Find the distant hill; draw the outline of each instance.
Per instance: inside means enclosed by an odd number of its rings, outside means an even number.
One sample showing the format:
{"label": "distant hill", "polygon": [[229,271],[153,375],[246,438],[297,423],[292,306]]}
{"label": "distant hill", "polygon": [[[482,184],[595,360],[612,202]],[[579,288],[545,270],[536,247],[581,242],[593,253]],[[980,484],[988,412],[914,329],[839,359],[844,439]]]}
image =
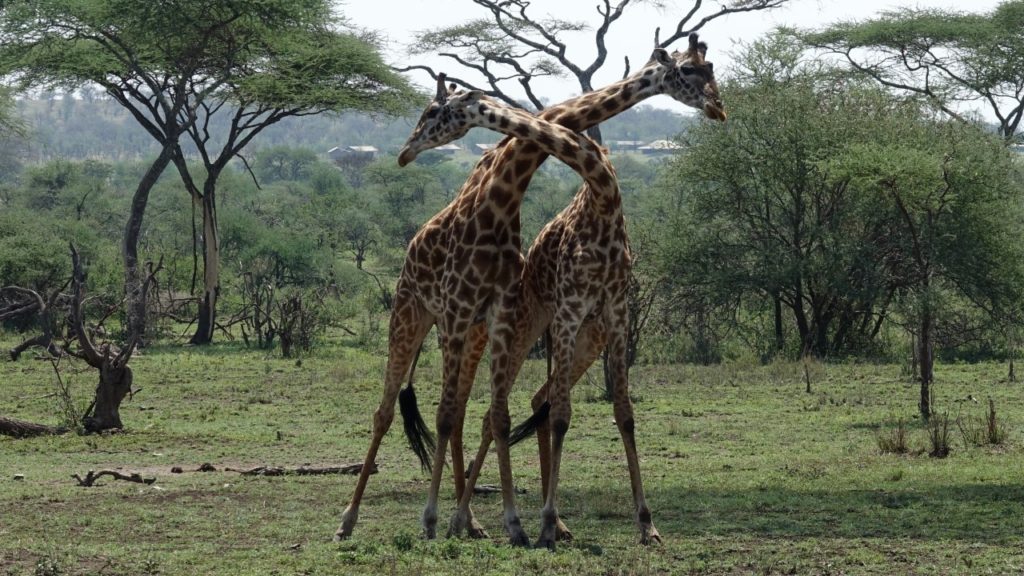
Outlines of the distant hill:
{"label": "distant hill", "polygon": [[[158,151],[153,139],[119,106],[106,98],[54,98],[20,99],[19,110],[32,127],[24,157],[29,162],[61,158],[75,159],[90,158],[124,160],[150,156]],[[397,151],[415,124],[416,116],[401,118],[374,117],[364,114],[350,113],[332,116],[326,115],[287,119],[267,129],[252,144],[252,150],[265,146],[281,146],[304,147],[323,153],[336,146],[370,145],[386,152]],[[602,132],[604,141],[619,140],[647,142],[674,138],[692,122],[693,118],[667,110],[644,106],[638,106],[602,124]],[[476,128],[459,143],[465,147],[498,141],[500,135]],[[224,133],[213,126],[211,134]]]}

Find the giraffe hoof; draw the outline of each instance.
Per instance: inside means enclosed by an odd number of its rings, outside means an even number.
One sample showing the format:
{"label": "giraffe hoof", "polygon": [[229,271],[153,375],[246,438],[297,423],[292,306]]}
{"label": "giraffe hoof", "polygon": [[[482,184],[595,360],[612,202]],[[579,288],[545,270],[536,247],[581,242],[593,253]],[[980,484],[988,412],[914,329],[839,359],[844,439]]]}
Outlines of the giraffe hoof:
{"label": "giraffe hoof", "polygon": [[556,541],[563,542],[571,542],[573,539],[573,535],[571,532],[560,519],[556,521],[555,533],[555,537]]}
{"label": "giraffe hoof", "polygon": [[350,508],[347,508],[343,513],[341,523],[334,536],[333,540],[336,542],[346,540],[352,536],[357,519],[358,513]]}
{"label": "giraffe hoof", "polygon": [[523,532],[519,532],[509,536],[509,542],[512,547],[530,548],[530,542],[528,536]]}
{"label": "giraffe hoof", "polygon": [[456,537],[460,537],[466,528],[466,520],[457,514],[450,519],[447,535],[448,538]]}
{"label": "giraffe hoof", "polygon": [[467,531],[469,538],[474,539],[488,539],[490,536],[482,526],[474,521],[469,527]]}
{"label": "giraffe hoof", "polygon": [[554,538],[550,538],[540,537],[534,546],[537,549],[546,549],[553,552],[556,551],[556,542]]}
{"label": "giraffe hoof", "polygon": [[641,535],[640,544],[645,546],[657,544],[662,544],[662,539],[657,529],[650,525],[649,529],[644,530]]}

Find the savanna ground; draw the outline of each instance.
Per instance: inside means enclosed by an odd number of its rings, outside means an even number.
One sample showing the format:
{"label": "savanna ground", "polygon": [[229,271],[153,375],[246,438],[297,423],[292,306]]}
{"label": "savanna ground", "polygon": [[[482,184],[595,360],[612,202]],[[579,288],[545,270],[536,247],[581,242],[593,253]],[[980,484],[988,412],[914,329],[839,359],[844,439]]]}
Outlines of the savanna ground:
{"label": "savanna ground", "polygon": [[[664,545],[648,548],[638,546],[623,450],[608,404],[602,401],[597,370],[577,386],[561,486],[561,514],[577,538],[554,552],[510,548],[503,539],[499,496],[477,497],[474,509],[493,537],[484,541],[419,539],[419,519],[428,483],[394,425],[379,456],[380,473],[372,477],[353,540],[330,542],[355,481],[353,476],[250,477],[231,472],[188,472],[207,462],[222,467],[329,465],[361,461],[369,439],[371,414],[379,399],[384,356],[337,344],[297,363],[228,343],[205,349],[156,346],[133,360],[139,393],[121,410],[127,429],[122,434],[0,440],[0,574],[472,574],[1021,574],[1024,570],[1024,384],[1006,382],[1006,365],[939,365],[935,397],[940,411],[980,418],[990,396],[1011,433],[1002,446],[967,446],[953,424],[950,457],[881,454],[877,437],[907,419],[911,451],[927,449],[927,430],[914,420],[917,390],[895,365],[819,364],[810,367],[813,391],[807,394],[801,364],[637,367],[631,372],[644,480]],[[0,405],[6,415],[54,424],[58,418],[52,367],[28,355],[17,363],[0,362]],[[529,535],[537,536],[540,505],[535,443],[531,440],[513,451],[521,514]],[[77,487],[69,475],[103,467],[157,476],[150,486],[106,479],[93,488]],[[436,345],[420,361],[419,397],[428,414],[436,401],[439,364]],[[544,363],[534,360],[526,367],[511,401],[515,421],[526,415],[532,388],[542,379]],[[467,448],[474,451],[488,394],[481,376],[469,408]],[[94,382],[92,373],[72,376],[77,402],[84,403]],[[452,487],[446,477],[441,513],[444,524],[452,509]],[[481,482],[498,483],[492,456]]]}

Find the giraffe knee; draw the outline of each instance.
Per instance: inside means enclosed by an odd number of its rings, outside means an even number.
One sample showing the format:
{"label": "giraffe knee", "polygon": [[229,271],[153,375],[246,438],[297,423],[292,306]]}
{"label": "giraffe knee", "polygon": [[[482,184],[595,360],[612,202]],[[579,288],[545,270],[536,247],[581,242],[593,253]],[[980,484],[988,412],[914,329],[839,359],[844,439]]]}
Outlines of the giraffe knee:
{"label": "giraffe knee", "polygon": [[492,405],[488,421],[492,435],[492,439],[508,441],[511,427],[511,420],[508,414],[507,410],[495,410],[495,406]]}
{"label": "giraffe knee", "polygon": [[446,436],[450,436],[454,427],[455,423],[454,415],[449,414],[438,415],[437,424],[437,431],[439,435]]}
{"label": "giraffe knee", "polygon": [[392,422],[394,417],[394,412],[393,408],[389,410],[382,408],[378,408],[374,415],[374,427],[377,429],[388,428]]}
{"label": "giraffe knee", "polygon": [[552,423],[552,427],[555,434],[559,436],[564,436],[567,432],[569,428],[569,420],[565,418],[555,418]]}

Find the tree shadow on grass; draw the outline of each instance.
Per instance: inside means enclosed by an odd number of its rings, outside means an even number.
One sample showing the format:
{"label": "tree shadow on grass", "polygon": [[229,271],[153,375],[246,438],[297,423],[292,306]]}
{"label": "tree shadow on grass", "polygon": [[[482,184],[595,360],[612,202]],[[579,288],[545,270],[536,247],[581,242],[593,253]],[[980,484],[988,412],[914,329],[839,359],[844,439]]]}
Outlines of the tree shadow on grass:
{"label": "tree shadow on grass", "polygon": [[[649,486],[647,493],[656,523],[662,532],[696,537],[745,535],[751,537],[792,538],[887,538],[933,540],[956,540],[994,544],[1019,543],[1024,537],[1024,485],[965,484],[932,488],[904,488],[865,490],[795,490],[784,487],[753,488],[740,490],[696,489],[683,485]],[[610,497],[607,490],[583,490],[567,496],[575,502],[581,514],[588,515]],[[621,496],[624,508],[628,510],[630,500],[627,488]]]}

